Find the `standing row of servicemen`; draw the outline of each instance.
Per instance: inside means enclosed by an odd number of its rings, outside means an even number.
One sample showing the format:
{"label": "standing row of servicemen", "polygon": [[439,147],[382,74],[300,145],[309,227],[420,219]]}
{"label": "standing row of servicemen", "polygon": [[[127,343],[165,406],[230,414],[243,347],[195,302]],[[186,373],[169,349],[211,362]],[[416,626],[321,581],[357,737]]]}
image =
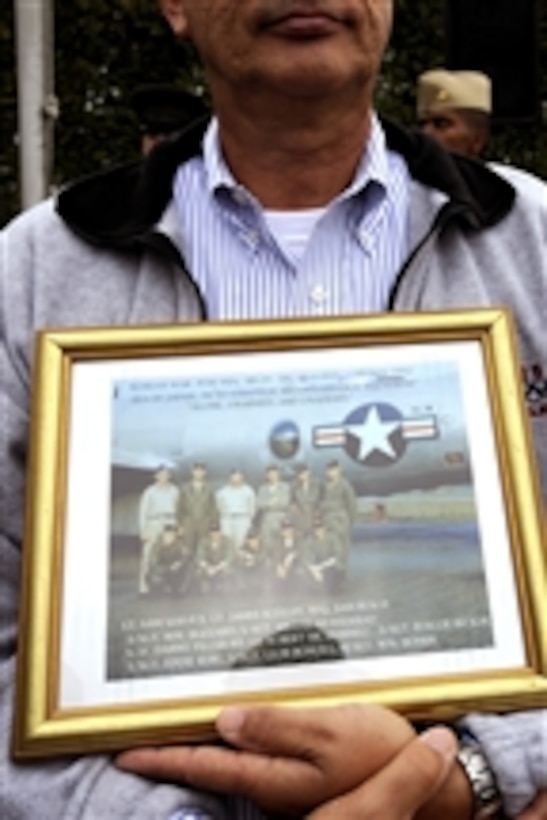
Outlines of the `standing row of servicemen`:
{"label": "standing row of servicemen", "polygon": [[336,539],[341,565],[346,565],[350,544],[351,530],[357,518],[357,500],[353,487],[343,474],[340,463],[333,460],[326,465],[324,481],[318,480],[306,464],[298,465],[293,483],[283,480],[280,468],[273,463],[266,468],[264,482],[255,490],[246,480],[243,472],[235,467],[226,482],[216,493],[208,477],[207,466],[202,462],[194,462],[189,480],[179,486],[173,481],[171,471],[167,465],[160,465],[154,475],[154,482],[143,491],[139,505],[139,533],[143,545],[139,577],[139,591],[145,593],[148,588],[148,577],[153,546],[167,525],[173,525],[184,534],[185,541],[195,556],[200,543],[209,535],[211,526],[218,520],[220,533],[228,539],[234,551],[241,550],[251,529],[257,533],[264,553],[273,554],[285,521],[290,524],[300,542],[311,537],[319,520],[328,534]]}

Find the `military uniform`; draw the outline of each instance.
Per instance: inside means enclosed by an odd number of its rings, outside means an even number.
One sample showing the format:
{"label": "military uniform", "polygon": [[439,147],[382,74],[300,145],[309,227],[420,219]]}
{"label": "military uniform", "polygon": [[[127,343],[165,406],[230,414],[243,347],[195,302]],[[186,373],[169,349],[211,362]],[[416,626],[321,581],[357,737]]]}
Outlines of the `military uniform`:
{"label": "military uniform", "polygon": [[170,481],[164,484],[156,482],[145,489],[141,496],[139,507],[139,531],[142,543],[142,549],[139,574],[139,591],[145,593],[148,589],[147,579],[149,567],[150,556],[153,545],[163,531],[166,525],[176,525],[176,514],[179,496],[179,489]]}
{"label": "military uniform", "polygon": [[257,498],[257,509],[260,515],[259,523],[260,535],[262,542],[267,549],[272,546],[275,540],[279,535],[290,504],[290,487],[286,482],[278,481],[274,482],[266,482],[260,486]]}
{"label": "military uniform", "polygon": [[307,572],[307,578],[314,586],[319,585],[331,591],[339,585],[345,575],[346,567],[345,561],[341,551],[341,543],[337,534],[327,531],[324,526],[321,530],[315,529],[313,533],[306,541],[304,552],[304,562]]}
{"label": "military uniform", "polygon": [[154,543],[151,548],[147,578],[148,586],[151,591],[165,591],[175,593],[185,593],[192,581],[194,565],[192,550],[188,543],[184,538],[177,536],[172,540],[166,540],[163,533]]}
{"label": "military uniform", "polygon": [[321,498],[321,484],[310,474],[307,480],[297,478],[294,482],[292,489],[292,516],[296,530],[300,536],[306,538],[310,536],[313,530],[313,522],[318,510]]}
{"label": "military uniform", "polygon": [[357,500],[355,492],[349,481],[342,475],[333,480],[328,479],[324,482],[321,506],[322,519],[328,532],[334,535],[339,539],[340,549],[340,565],[345,571],[348,562],[352,528],[357,518]]}
{"label": "military uniform", "polygon": [[177,519],[185,533],[185,537],[195,553],[200,542],[208,533],[211,524],[217,515],[216,503],[213,490],[208,480],[198,481],[191,480],[186,482],[181,486],[177,510]]}
{"label": "military uniform", "polygon": [[228,538],[236,549],[242,545],[253,520],[256,510],[256,495],[254,490],[248,485],[244,483],[237,485],[228,483],[217,492],[216,499],[222,534]]}
{"label": "military uniform", "polygon": [[272,553],[272,559],[273,573],[276,578],[281,581],[286,581],[290,579],[294,579],[301,573],[302,567],[302,542],[293,530],[289,532],[283,530],[274,541]]}
{"label": "military uniform", "polygon": [[244,588],[250,583],[260,582],[264,580],[267,568],[267,554],[264,543],[257,535],[249,534],[243,544],[235,553],[233,566],[235,571],[237,571],[237,578],[241,586]]}
{"label": "military uniform", "polygon": [[219,532],[213,535],[209,534],[202,539],[198,546],[196,561],[197,572],[200,578],[202,592],[209,591],[211,587],[219,588],[229,571],[233,556],[233,546],[230,540]]}

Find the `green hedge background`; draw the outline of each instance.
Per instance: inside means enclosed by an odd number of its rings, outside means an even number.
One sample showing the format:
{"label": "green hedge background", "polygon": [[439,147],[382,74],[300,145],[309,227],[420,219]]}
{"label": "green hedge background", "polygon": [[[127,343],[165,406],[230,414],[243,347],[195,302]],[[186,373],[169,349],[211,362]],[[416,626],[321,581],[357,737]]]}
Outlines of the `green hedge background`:
{"label": "green hedge background", "polygon": [[[128,106],[129,96],[136,85],[146,82],[173,82],[190,89],[202,89],[202,76],[192,47],[176,43],[157,11],[154,0],[55,0],[56,39],[55,56],[56,89],[61,105],[61,115],[56,128],[55,185],[110,164],[120,162],[138,155],[137,124]],[[444,63],[443,0],[399,0],[396,4],[396,25],[378,88],[378,107],[383,113],[409,124],[414,123],[414,86],[417,75],[426,68]],[[17,141],[12,0],[0,3],[0,225],[18,211],[17,170]],[[539,124],[507,127],[495,133],[491,151],[492,157],[513,163],[547,177],[547,128]],[[547,4],[542,2],[540,25],[541,63],[547,66]],[[547,101],[547,79],[543,78],[542,99]]]}

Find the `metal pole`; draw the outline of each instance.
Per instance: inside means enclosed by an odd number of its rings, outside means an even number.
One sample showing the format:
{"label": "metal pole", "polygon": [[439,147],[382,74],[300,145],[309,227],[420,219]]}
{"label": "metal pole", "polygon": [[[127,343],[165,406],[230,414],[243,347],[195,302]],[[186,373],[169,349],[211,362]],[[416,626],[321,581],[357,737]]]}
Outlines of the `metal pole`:
{"label": "metal pole", "polygon": [[53,128],[57,113],[57,108],[53,85],[53,19],[52,0],[14,0],[16,40],[16,54],[19,146],[19,171],[22,208],[26,208],[40,201],[48,195],[51,175],[53,152]]}

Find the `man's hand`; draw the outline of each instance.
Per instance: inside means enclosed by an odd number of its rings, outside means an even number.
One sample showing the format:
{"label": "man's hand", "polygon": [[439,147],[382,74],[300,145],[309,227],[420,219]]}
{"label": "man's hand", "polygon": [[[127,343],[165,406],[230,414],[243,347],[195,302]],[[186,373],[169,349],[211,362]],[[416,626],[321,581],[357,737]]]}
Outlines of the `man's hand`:
{"label": "man's hand", "polygon": [[183,782],[196,787],[227,793],[246,795],[265,810],[274,813],[305,814],[335,798],[350,792],[381,770],[415,737],[415,731],[407,721],[392,711],[374,706],[348,706],[323,709],[288,709],[276,707],[226,708],[218,718],[217,729],[221,737],[231,745],[232,749],[215,746],[183,746],[129,751],[118,756],[117,763],[121,768],[161,781]]}
{"label": "man's hand", "polygon": [[547,820],[547,792],[541,792],[534,802],[521,814],[518,816],[517,820]]}
{"label": "man's hand", "polygon": [[458,744],[453,734],[445,728],[435,728],[425,733],[411,742],[379,773],[351,792],[326,804],[309,815],[308,820],[378,820],[411,820],[422,806],[431,799],[444,783],[454,762]]}

